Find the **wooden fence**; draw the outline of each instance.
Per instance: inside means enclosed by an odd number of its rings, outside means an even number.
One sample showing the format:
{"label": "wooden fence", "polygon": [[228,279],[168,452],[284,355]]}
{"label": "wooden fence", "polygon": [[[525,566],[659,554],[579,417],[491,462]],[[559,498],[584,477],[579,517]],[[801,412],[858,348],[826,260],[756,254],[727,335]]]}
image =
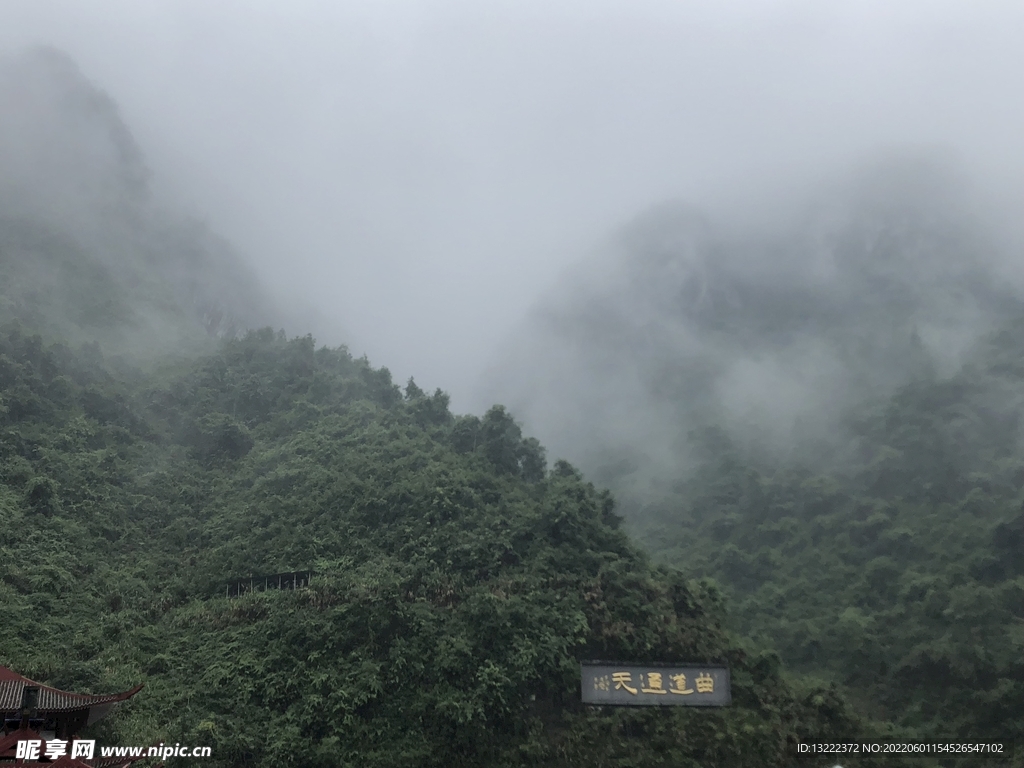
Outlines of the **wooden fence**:
{"label": "wooden fence", "polygon": [[225,597],[232,598],[253,592],[260,592],[272,589],[301,589],[309,586],[310,578],[314,575],[313,571],[306,570],[283,573],[267,576],[251,576],[233,581],[225,586]]}

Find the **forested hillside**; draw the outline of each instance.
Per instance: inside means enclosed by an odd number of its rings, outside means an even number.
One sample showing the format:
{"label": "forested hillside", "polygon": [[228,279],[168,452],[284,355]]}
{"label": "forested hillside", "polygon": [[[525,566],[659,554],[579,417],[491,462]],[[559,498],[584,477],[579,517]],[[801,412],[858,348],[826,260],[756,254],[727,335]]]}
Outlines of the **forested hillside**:
{"label": "forested hillside", "polygon": [[888,162],[819,196],[793,224],[729,234],[722,224],[689,210],[667,207],[635,222],[596,265],[583,264],[540,309],[512,347],[490,389],[618,496],[628,529],[661,561],[722,586],[732,629],[779,653],[785,668],[840,686],[857,711],[926,738],[1017,739],[1024,737],[1024,319],[1024,307],[1008,281],[997,278],[1008,259],[940,163]]}
{"label": "forested hillside", "polygon": [[[793,742],[866,734],[832,688],[793,689],[772,657],[744,650],[722,626],[718,593],[650,563],[622,533],[608,492],[598,492],[564,461],[547,470],[543,450],[498,406],[480,418],[452,416],[443,393],[394,386],[388,373],[340,351],[263,330],[225,343],[218,352],[153,377],[105,361],[94,347],[78,353],[7,325],[0,346],[0,662],[37,679],[73,690],[106,691],[146,682],[145,691],[96,733],[102,742],[123,743],[179,742],[212,745],[216,766],[452,765],[650,766],[787,765]],[[719,711],[588,711],[579,704],[579,659],[727,661],[733,669],[734,707]],[[316,569],[311,588],[224,598],[224,586],[233,578],[300,568]]]}
{"label": "forested hillside", "polygon": [[[867,174],[793,226],[763,238],[749,230],[730,232],[688,208],[663,207],[624,232],[605,261],[567,281],[574,294],[542,307],[535,336],[506,361],[502,383],[481,416],[452,414],[445,392],[395,385],[387,369],[268,327],[277,317],[253,271],[204,225],[170,214],[151,200],[145,161],[115,105],[60,53],[44,50],[0,62],[0,452],[0,663],[44,684],[100,694],[146,684],[142,692],[89,732],[103,745],[178,743],[211,746],[216,768],[560,766],[702,768],[793,766],[796,743],[889,737],[1024,741],[1024,592],[1021,422],[1024,382],[1022,305],[990,270],[992,250],[941,174],[914,164]],[[728,708],[585,708],[580,703],[580,660],[728,663],[734,688]],[[309,587],[228,596],[241,579],[312,570]],[[522,417],[581,467],[548,458]]]}
{"label": "forested hillside", "polygon": [[778,648],[786,667],[842,683],[863,711],[934,737],[1024,738],[1024,514],[1021,497],[1024,475],[1019,416],[1024,397],[1024,322],[1019,320],[989,339],[961,372],[947,379],[925,376],[899,389],[895,395],[859,412],[843,473],[822,474],[797,465],[758,463],[743,455],[720,431],[695,437],[706,449],[698,471],[636,513],[642,540],[664,560],[694,575],[711,576],[727,587],[736,628],[765,646]]}

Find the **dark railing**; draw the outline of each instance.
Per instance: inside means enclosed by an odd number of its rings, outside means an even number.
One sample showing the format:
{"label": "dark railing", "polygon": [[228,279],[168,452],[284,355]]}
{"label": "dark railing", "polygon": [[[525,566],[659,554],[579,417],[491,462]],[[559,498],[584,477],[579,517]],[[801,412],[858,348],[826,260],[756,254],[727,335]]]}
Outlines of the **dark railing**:
{"label": "dark railing", "polygon": [[225,588],[225,597],[231,598],[254,592],[260,592],[272,589],[301,589],[309,586],[310,578],[314,575],[313,571],[305,570],[265,576],[252,576],[230,582]]}

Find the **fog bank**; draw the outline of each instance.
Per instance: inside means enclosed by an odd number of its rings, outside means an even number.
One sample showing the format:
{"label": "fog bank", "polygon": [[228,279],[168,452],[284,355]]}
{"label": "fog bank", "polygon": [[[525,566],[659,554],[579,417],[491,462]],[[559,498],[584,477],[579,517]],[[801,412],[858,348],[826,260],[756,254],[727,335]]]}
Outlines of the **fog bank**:
{"label": "fog bank", "polygon": [[764,198],[781,184],[799,188],[823,170],[884,145],[946,146],[993,180],[1019,178],[1024,130],[1024,8],[1009,2],[722,3],[684,6],[667,3],[409,2],[390,3],[92,2],[5,0],[0,47],[11,52],[41,42],[65,50],[114,98],[148,161],[155,194],[205,219],[253,262],[262,277],[326,343],[346,342],[397,374],[451,390],[456,408],[468,407],[474,379],[494,349],[557,274],[626,220],[664,199],[680,199],[709,207],[749,195]]}

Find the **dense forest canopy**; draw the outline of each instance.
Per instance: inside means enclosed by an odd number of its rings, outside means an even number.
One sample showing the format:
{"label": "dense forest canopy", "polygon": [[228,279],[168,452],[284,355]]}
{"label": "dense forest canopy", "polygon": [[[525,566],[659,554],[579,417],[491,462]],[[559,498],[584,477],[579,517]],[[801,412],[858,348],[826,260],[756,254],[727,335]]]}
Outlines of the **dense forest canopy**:
{"label": "dense forest canopy", "polygon": [[[386,369],[267,330],[225,342],[219,351],[156,377],[106,362],[92,348],[76,353],[9,325],[0,337],[0,511],[0,586],[5,619],[0,628],[1,660],[28,675],[69,689],[110,690],[145,681],[145,694],[99,730],[99,739],[124,743],[163,741],[211,744],[216,765],[631,765],[786,764],[796,741],[869,733],[830,687],[794,688],[780,673],[777,657],[748,650],[723,628],[718,591],[653,564],[622,534],[610,494],[597,491],[564,461],[547,470],[543,450],[498,406],[481,417],[451,415],[444,393],[394,386]],[[734,706],[722,711],[586,711],[579,702],[579,660],[591,659],[720,661],[732,665]],[[309,589],[224,598],[224,584],[247,573],[275,573],[300,565],[318,573]]]}

